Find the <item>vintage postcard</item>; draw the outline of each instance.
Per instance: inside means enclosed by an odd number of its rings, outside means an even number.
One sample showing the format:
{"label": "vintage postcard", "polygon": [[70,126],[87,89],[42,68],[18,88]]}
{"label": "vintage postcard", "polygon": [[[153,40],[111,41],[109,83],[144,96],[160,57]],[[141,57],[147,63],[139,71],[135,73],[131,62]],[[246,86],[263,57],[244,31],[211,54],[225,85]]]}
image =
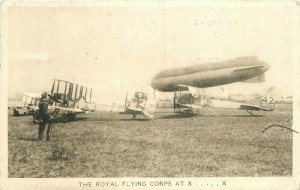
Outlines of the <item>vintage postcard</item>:
{"label": "vintage postcard", "polygon": [[0,189],[80,189],[84,190],[125,189],[212,189],[277,189],[300,190],[300,184],[300,133],[299,123],[300,61],[300,29],[299,4],[295,1],[252,1],[248,2],[232,1],[215,2],[199,1],[98,1],[94,2],[72,1],[6,1],[1,4],[1,73],[0,78],[1,116],[1,152]]}

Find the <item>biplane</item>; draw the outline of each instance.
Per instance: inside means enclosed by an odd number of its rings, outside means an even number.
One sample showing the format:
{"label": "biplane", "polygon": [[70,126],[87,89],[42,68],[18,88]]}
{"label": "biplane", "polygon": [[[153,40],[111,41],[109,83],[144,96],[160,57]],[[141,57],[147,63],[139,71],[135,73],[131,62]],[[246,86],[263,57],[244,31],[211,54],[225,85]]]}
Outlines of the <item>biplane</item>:
{"label": "biplane", "polygon": [[50,105],[49,107],[52,118],[63,122],[68,121],[74,120],[78,114],[84,114],[95,111],[96,104],[92,102],[92,88],[87,86],[68,81],[63,80],[55,79],[52,86],[51,91],[48,95],[50,99]]}
{"label": "biplane", "polygon": [[129,101],[128,102],[127,97],[126,95],[125,105],[125,109],[124,113],[127,114],[131,114],[133,117],[133,119],[136,119],[136,116],[139,115],[143,115],[149,119],[154,119],[154,116],[152,115],[156,107],[154,100],[152,103],[148,98],[148,97],[147,93],[143,92],[135,92],[135,94],[133,98]]}
{"label": "biplane", "polygon": [[40,97],[39,94],[27,93],[22,93],[22,99],[20,104],[15,106],[11,106],[13,107],[13,116],[29,115],[33,115],[36,110],[38,109],[38,105]]}
{"label": "biplane", "polygon": [[[149,119],[154,119],[153,112],[155,111],[156,107],[155,101],[152,101],[151,98],[149,98],[147,93],[143,92],[135,92],[133,97],[129,100],[128,99],[128,92],[127,92],[125,100],[125,105],[123,106],[116,106],[123,111],[119,112],[122,114],[127,114],[132,115],[132,119],[136,119],[137,115],[142,115]],[[116,107],[115,105],[112,107]]]}
{"label": "biplane", "polygon": [[200,108],[204,107],[219,108],[238,109],[247,111],[250,115],[254,115],[253,111],[274,111],[273,97],[266,97],[260,96],[250,100],[237,101],[229,98],[227,99],[223,98],[223,99],[212,97],[201,93],[201,89],[184,85],[179,85],[174,93],[174,112],[181,114],[187,117],[189,117],[195,114],[199,114]]}

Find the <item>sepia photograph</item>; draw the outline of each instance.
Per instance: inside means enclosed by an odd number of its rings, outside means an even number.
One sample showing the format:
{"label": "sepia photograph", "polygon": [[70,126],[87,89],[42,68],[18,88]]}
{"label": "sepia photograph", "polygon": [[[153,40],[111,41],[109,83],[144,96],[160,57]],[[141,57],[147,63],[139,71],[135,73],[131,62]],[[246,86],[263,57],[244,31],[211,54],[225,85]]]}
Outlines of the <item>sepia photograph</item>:
{"label": "sepia photograph", "polygon": [[[153,1],[132,1],[83,3],[79,2],[40,2],[12,1],[1,6],[1,42],[2,46],[1,81],[1,95],[6,101],[1,103],[5,129],[3,150],[6,154],[3,163],[7,180],[0,188],[4,189],[15,180],[38,178],[42,180],[59,178],[63,181],[82,178],[86,180],[76,180],[70,187],[81,189],[111,189],[162,188],[211,189],[234,188],[233,180],[240,177],[244,179],[270,179],[289,179],[287,189],[300,188],[299,169],[295,171],[295,143],[299,137],[299,129],[294,124],[299,103],[295,103],[298,86],[295,90],[297,63],[297,48],[299,25],[298,6],[293,1],[283,2],[239,2],[216,3]],[[268,182],[264,187],[272,189]],[[97,180],[88,181],[89,177]]]}

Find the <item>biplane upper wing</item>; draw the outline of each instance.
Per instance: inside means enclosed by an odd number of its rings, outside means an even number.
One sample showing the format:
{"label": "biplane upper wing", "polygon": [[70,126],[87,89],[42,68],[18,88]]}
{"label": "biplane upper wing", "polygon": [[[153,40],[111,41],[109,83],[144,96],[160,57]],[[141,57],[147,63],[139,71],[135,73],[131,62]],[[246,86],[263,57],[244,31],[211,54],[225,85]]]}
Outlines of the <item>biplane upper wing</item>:
{"label": "biplane upper wing", "polygon": [[59,109],[67,111],[69,111],[77,113],[84,113],[85,111],[81,109],[77,108],[72,108],[57,106],[49,106],[50,109]]}
{"label": "biplane upper wing", "polygon": [[154,116],[143,110],[139,108],[135,108],[130,107],[126,108],[126,111],[133,112],[138,114],[142,114],[146,116],[147,118],[152,119],[154,118]]}

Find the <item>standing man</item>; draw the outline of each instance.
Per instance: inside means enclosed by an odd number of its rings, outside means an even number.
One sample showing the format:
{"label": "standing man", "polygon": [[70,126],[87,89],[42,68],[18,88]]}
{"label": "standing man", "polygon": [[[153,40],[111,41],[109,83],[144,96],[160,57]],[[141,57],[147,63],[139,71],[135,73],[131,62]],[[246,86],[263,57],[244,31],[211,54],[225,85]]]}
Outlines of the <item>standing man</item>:
{"label": "standing man", "polygon": [[43,140],[44,132],[46,126],[48,123],[47,134],[47,141],[49,141],[50,137],[51,119],[50,115],[48,113],[48,109],[49,101],[47,99],[47,92],[45,92],[41,95],[41,99],[39,105],[39,129],[38,133],[39,137],[39,140]]}

